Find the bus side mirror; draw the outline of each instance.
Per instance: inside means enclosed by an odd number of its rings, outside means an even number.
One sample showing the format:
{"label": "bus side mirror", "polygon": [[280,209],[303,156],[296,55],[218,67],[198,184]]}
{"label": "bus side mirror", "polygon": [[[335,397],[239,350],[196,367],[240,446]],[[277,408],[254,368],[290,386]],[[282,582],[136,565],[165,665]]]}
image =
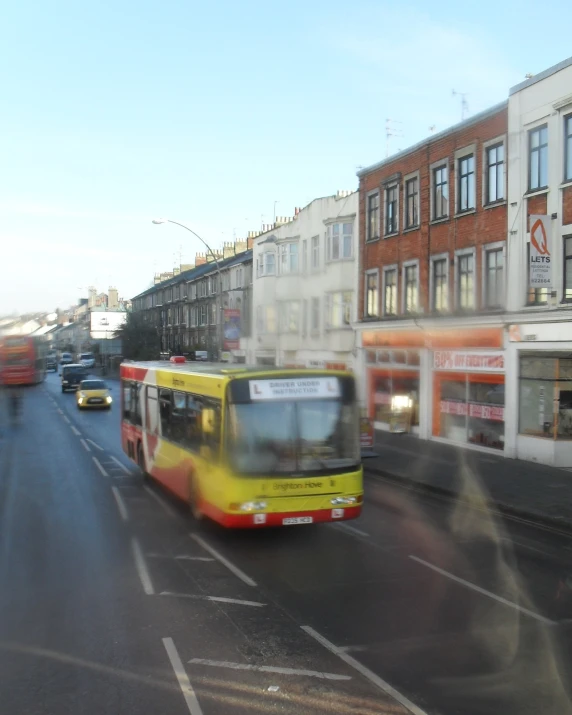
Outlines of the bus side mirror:
{"label": "bus side mirror", "polygon": [[202,430],[204,434],[212,434],[215,432],[216,424],[216,414],[214,409],[207,409],[202,410],[201,416],[202,424]]}

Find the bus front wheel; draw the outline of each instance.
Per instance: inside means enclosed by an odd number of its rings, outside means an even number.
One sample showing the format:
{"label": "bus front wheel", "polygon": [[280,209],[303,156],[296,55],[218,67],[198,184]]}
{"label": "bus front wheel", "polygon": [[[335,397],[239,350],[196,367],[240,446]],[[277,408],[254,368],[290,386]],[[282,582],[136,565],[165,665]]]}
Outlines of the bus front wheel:
{"label": "bus front wheel", "polygon": [[141,443],[139,443],[137,449],[137,462],[141,472],[144,481],[148,480],[150,476],[146,469],[145,460]]}

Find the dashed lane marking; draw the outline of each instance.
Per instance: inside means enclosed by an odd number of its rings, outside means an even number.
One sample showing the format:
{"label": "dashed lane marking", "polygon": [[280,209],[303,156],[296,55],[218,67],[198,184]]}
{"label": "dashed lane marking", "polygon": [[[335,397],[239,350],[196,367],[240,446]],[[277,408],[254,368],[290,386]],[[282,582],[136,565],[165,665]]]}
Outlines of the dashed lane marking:
{"label": "dashed lane marking", "polygon": [[70,421],[68,417],[64,415],[63,416],[64,421],[68,424],[70,424]]}
{"label": "dashed lane marking", "polygon": [[148,486],[144,486],[145,492],[154,499],[169,516],[173,518],[178,518],[177,514],[171,506],[152,489]]}
{"label": "dashed lane marking", "polygon": [[190,715],[203,715],[202,710],[184,667],[172,638],[168,637],[162,639],[165,648],[180,688],[188,708]]}
{"label": "dashed lane marking", "polygon": [[118,467],[126,474],[130,476],[132,476],[132,472],[116,458],[112,455],[109,455],[111,460],[113,460]]}
{"label": "dashed lane marking", "polygon": [[152,553],[148,553],[145,555],[149,558],[169,559],[194,561],[209,562],[214,562],[216,559],[209,557],[193,556],[184,554],[180,555],[171,556],[166,554]]}
{"label": "dashed lane marking", "polygon": [[100,462],[95,456],[91,456],[93,460],[100,472],[104,477],[109,477],[109,475]]}
{"label": "dashed lane marking", "polygon": [[480,587],[475,584],[465,580],[413,555],[409,555],[410,559],[470,589],[499,602],[531,617],[547,625],[555,625],[555,622],[535,612],[523,607],[496,594]]}
{"label": "dashed lane marking", "polygon": [[188,661],[191,664],[238,670],[265,672],[284,675],[293,675],[307,677],[314,677],[320,679],[342,681],[352,680],[351,676],[301,669],[271,666],[259,666],[251,664],[239,663],[198,658],[193,658]]}
{"label": "dashed lane marking", "polygon": [[87,443],[85,439],[81,438],[80,441],[82,445],[87,452],[91,452],[91,450]]}
{"label": "dashed lane marking", "polygon": [[138,541],[136,538],[132,538],[131,545],[136,568],[145,594],[149,595],[153,595],[155,592],[145,559]]}
{"label": "dashed lane marking", "polygon": [[381,690],[393,698],[407,709],[414,715],[427,715],[427,713],[412,702],[375,673],[321,635],[310,626],[300,626],[304,631],[331,652],[336,655],[347,664],[361,674],[373,684]]}
{"label": "dashed lane marking", "polygon": [[158,595],[163,596],[179,598],[184,598],[198,600],[205,600],[224,603],[255,607],[264,607],[266,604],[259,602],[247,600],[203,595],[187,594],[167,591],[163,591]]}
{"label": "dashed lane marking", "polygon": [[196,534],[191,534],[190,536],[215,558],[246,584],[252,587],[256,587],[257,583],[207,543],[203,538]]}
{"label": "dashed lane marking", "polygon": [[341,523],[334,523],[333,526],[339,530],[345,531],[361,537],[369,538],[369,534],[357,528],[347,524]]}
{"label": "dashed lane marking", "polygon": [[89,439],[86,439],[87,442],[92,445],[92,446],[100,451],[104,451],[104,448],[95,443],[94,441],[88,438]]}
{"label": "dashed lane marking", "polygon": [[128,511],[125,503],[118,489],[114,485],[111,489],[121,517],[123,521],[129,521],[129,516]]}
{"label": "dashed lane marking", "polygon": [[75,436],[81,436],[81,433],[75,426],[71,425],[71,429]]}

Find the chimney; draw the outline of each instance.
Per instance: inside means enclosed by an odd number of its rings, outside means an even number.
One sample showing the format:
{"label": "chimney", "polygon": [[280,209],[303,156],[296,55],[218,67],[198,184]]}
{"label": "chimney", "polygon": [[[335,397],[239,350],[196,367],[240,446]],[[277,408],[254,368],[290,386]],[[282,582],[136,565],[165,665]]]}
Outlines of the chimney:
{"label": "chimney", "polygon": [[97,293],[96,289],[93,285],[88,288],[88,307],[91,308],[95,305],[95,301]]}
{"label": "chimney", "polygon": [[198,266],[206,264],[206,257],[204,253],[197,253],[195,257],[195,266]]}
{"label": "chimney", "polygon": [[241,253],[247,250],[247,240],[241,239],[235,241],[234,246],[234,254],[236,255]]}
{"label": "chimney", "polygon": [[118,293],[117,289],[113,287],[109,287],[108,292],[108,309],[112,310],[119,308]]}
{"label": "chimney", "polygon": [[224,259],[229,258],[235,255],[235,248],[233,243],[231,242],[224,242],[223,245],[223,257]]}
{"label": "chimney", "polygon": [[181,264],[180,267],[180,271],[182,272],[194,269],[195,268],[194,264]]}

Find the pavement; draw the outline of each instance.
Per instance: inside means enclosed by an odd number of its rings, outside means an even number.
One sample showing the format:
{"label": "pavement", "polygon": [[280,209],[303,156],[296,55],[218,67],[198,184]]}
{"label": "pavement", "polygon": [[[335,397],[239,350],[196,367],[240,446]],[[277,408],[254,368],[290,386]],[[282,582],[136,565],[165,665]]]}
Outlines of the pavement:
{"label": "pavement", "polygon": [[540,523],[572,531],[572,471],[520,460],[509,459],[489,453],[447,445],[429,440],[422,440],[413,435],[376,431],[374,443],[375,456],[364,459],[365,475],[380,476],[420,490],[449,496],[482,506],[483,501],[491,508]]}
{"label": "pavement", "polygon": [[[362,517],[353,522],[239,532],[192,520],[186,508],[153,483],[147,483],[121,450],[117,399],[110,412],[78,412],[73,394],[61,394],[57,375],[49,375],[44,384],[25,391],[21,424],[10,424],[0,397],[0,713],[10,715],[84,715],[152,713],[159,715],[275,715],[376,715],[572,715],[569,694],[572,648],[572,537],[464,507],[461,501],[416,498],[370,473]],[[384,463],[400,452],[387,448]],[[117,384],[111,380],[113,397],[119,396]]]}

